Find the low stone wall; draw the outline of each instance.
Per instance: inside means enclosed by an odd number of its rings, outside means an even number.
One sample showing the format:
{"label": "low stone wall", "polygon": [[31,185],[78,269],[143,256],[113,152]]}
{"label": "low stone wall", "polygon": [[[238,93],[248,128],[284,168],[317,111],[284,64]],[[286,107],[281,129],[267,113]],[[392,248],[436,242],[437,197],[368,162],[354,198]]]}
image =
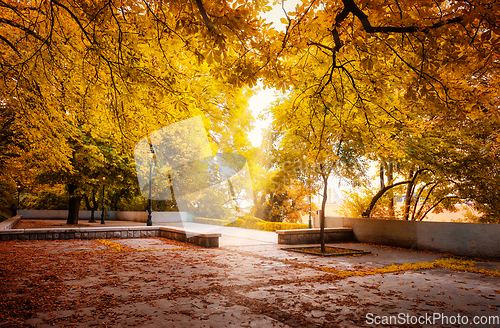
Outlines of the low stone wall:
{"label": "low stone wall", "polygon": [[[336,227],[347,227],[352,228],[355,240],[359,242],[393,246],[451,254],[470,257],[500,258],[500,224],[453,223],[449,222],[434,222],[393,220],[338,217],[325,217],[325,227],[331,228]],[[316,216],[315,224],[320,221]]]}
{"label": "low stone wall", "polygon": [[[316,244],[320,243],[320,231],[319,227],[314,229],[304,229],[282,230],[275,231],[278,235],[278,244],[296,245],[305,244]],[[346,242],[353,241],[354,237],[352,229],[348,228],[325,228],[324,233],[324,237],[325,243],[329,243]]]}
{"label": "low stone wall", "polygon": [[0,223],[0,230],[2,230],[11,229],[17,222],[21,220],[22,216],[20,215],[15,215],[17,216],[12,217],[1,222]]}
{"label": "low stone wall", "polygon": [[151,226],[147,227],[96,227],[74,228],[55,228],[33,229],[10,229],[0,230],[0,241],[21,240],[44,240],[79,239],[98,239],[121,238],[134,238],[161,237],[194,244],[205,247],[219,247],[219,241],[220,233],[207,233],[201,234],[188,230],[169,227]]}

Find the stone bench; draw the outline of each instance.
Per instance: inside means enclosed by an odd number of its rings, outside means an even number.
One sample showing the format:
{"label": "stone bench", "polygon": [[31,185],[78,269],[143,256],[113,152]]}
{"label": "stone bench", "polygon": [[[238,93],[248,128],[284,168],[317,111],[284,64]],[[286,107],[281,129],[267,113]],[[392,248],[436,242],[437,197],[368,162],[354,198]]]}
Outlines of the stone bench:
{"label": "stone bench", "polygon": [[65,228],[21,229],[6,229],[0,230],[0,241],[21,240],[53,240],[76,239],[99,239],[122,238],[136,238],[159,237],[190,243],[204,247],[219,247],[219,243],[220,233],[199,233],[185,229],[171,227],[157,226],[147,226],[139,227],[135,226],[133,227],[103,227]]}
{"label": "stone bench", "polygon": [[[278,244],[294,245],[305,244],[320,244],[320,228],[315,228],[313,229],[304,229],[282,230],[275,231],[278,235]],[[354,241],[354,236],[352,228],[324,228],[324,239],[325,243],[349,242]]]}

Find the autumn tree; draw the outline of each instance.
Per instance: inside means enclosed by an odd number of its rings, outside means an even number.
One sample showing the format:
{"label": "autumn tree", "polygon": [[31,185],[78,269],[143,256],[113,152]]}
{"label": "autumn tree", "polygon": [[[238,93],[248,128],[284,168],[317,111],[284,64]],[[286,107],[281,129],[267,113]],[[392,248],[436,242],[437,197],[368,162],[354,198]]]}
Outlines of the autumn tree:
{"label": "autumn tree", "polygon": [[494,1],[482,1],[472,4],[466,2],[420,1],[418,5],[410,2],[374,1],[357,3],[352,0],[338,1],[304,1],[286,19],[287,27],[275,44],[275,52],[284,60],[276,61],[273,67],[280,78],[274,85],[286,87],[295,86],[310,75],[312,65],[316,66],[313,79],[308,85],[319,95],[325,93],[327,86],[343,83],[339,92],[352,94],[352,105],[366,114],[367,127],[377,134],[377,145],[387,149],[389,140],[396,139],[398,132],[425,118],[452,114],[475,117],[485,117],[484,112],[495,113],[498,109],[496,105],[497,94],[498,44],[500,40],[497,15],[498,3]]}
{"label": "autumn tree", "polygon": [[302,153],[289,149],[286,153],[274,147],[279,145],[273,143],[272,139],[275,134],[270,131],[264,141],[264,146],[260,149],[261,153],[255,166],[261,169],[259,173],[254,171],[255,180],[254,178],[255,211],[254,215],[264,220],[274,222],[297,222],[301,221],[302,216],[306,214],[311,210],[315,210],[315,205],[310,203],[310,197],[315,194],[319,186],[313,179],[313,173],[308,170],[306,160]]}
{"label": "autumn tree", "polygon": [[[422,1],[417,5],[410,2],[379,1],[361,2],[345,0],[341,1],[302,1],[297,8],[284,19],[286,30],[278,36],[272,47],[277,59],[266,72],[268,85],[291,91],[296,96],[290,108],[308,108],[295,117],[323,116],[321,110],[335,115],[338,124],[325,124],[331,133],[357,135],[350,139],[363,146],[363,155],[372,160],[383,158],[386,163],[407,161],[407,152],[419,152],[419,162],[412,168],[408,165],[407,178],[384,186],[376,199],[397,186],[408,185],[407,202],[411,201],[413,195],[418,195],[424,206],[412,211],[416,217],[424,217],[434,193],[437,204],[445,205],[445,201],[457,197],[457,191],[464,176],[450,175],[450,170],[437,170],[428,149],[408,146],[413,142],[419,142],[430,136],[429,126],[436,125],[434,132],[438,133],[437,123],[441,122],[441,131],[451,131],[456,121],[495,122],[498,126],[498,44],[500,40],[497,15],[498,3],[494,1],[481,1],[473,4],[466,2]],[[486,147],[494,157],[499,144],[498,131],[492,130],[491,135],[483,139]],[[309,134],[318,130],[314,123],[301,128]],[[308,101],[320,106],[301,106]],[[314,147],[322,148],[319,138]],[[421,186],[415,189],[417,177]],[[417,205],[408,203],[408,209]],[[483,186],[482,195],[488,192]],[[469,150],[458,147],[462,152]]]}
{"label": "autumn tree", "polygon": [[497,209],[498,195],[495,190],[499,182],[497,171],[500,163],[491,144],[485,141],[498,132],[498,126],[493,122],[486,122],[482,120],[461,119],[452,117],[435,121],[422,123],[427,125],[424,133],[419,135],[411,135],[404,141],[406,154],[400,161],[399,168],[401,180],[385,186],[377,193],[373,197],[370,204],[363,214],[368,217],[381,197],[389,191],[404,185],[405,192],[398,195],[405,197],[405,203],[401,217],[406,220],[422,220],[432,211],[440,211],[444,209],[454,210],[454,204],[466,202],[474,203],[478,209],[482,208],[486,222],[490,218],[498,217],[499,213]]}
{"label": "autumn tree", "polygon": [[[349,101],[344,110],[354,112],[358,111],[365,116],[365,128],[370,130],[373,135],[373,152],[399,157],[403,154],[399,134],[408,132],[421,133],[420,122],[441,118],[451,115],[497,120],[498,108],[496,104],[497,95],[498,43],[498,17],[493,14],[499,5],[494,1],[482,1],[478,3],[421,1],[417,6],[412,3],[385,1],[357,2],[350,0],[332,2],[326,1],[304,1],[285,19],[287,28],[276,40],[273,51],[281,60],[276,61],[267,74],[278,78],[265,80],[271,85],[286,89],[305,83],[316,97],[333,92]],[[498,135],[495,134],[488,142],[496,144]]]}
{"label": "autumn tree", "polygon": [[[300,85],[284,99],[272,107],[274,138],[278,156],[301,154],[305,161],[305,166],[301,173],[308,175],[310,180],[320,180],[323,199],[321,206],[320,229],[321,251],[325,253],[324,234],[325,221],[324,216],[327,197],[328,183],[328,178],[333,175],[347,177],[355,183],[364,177],[365,163],[361,156],[364,151],[361,139],[369,137],[355,126],[360,122],[357,116],[349,111],[345,111],[344,107],[348,101],[342,94],[325,93],[318,97],[312,94],[307,81]],[[314,71],[315,66],[309,68]]]}
{"label": "autumn tree", "polygon": [[[143,1],[33,1],[28,3],[16,1],[1,1],[0,35],[2,83],[2,102],[11,108],[12,116],[5,115],[5,121],[14,120],[26,137],[26,149],[20,154],[45,170],[71,172],[84,170],[75,156],[82,149],[74,141],[89,131],[108,142],[112,147],[125,157],[129,156],[135,142],[155,129],[201,113],[209,119],[210,136],[214,142],[229,147],[241,144],[242,132],[251,127],[242,99],[248,94],[240,88],[255,84],[257,61],[252,59],[256,53],[249,43],[258,44],[260,39],[258,32],[267,28],[257,16],[257,12],[265,3],[247,1],[227,3]],[[78,198],[82,196],[81,186],[68,185],[68,190]],[[97,151],[103,155],[109,148]]]}
{"label": "autumn tree", "polygon": [[459,201],[473,203],[483,213],[486,221],[500,217],[500,211],[498,207],[499,195],[497,191],[500,180],[498,174],[500,163],[497,150],[492,148],[495,143],[488,141],[499,132],[498,126],[494,120],[489,121],[467,118],[461,119],[449,117],[433,123],[428,129],[424,135],[411,139],[409,146],[412,150],[409,157],[410,161],[422,168],[427,168],[433,175],[433,182],[426,187],[435,194],[434,199],[440,203],[435,206],[442,206],[446,208]]}

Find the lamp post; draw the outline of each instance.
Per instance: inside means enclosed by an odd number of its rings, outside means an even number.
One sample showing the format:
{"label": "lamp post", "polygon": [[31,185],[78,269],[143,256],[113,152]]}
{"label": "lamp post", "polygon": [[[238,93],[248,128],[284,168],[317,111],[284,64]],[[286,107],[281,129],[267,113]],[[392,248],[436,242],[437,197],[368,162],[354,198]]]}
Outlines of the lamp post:
{"label": "lamp post", "polygon": [[147,226],[152,226],[152,178],[152,174],[153,164],[156,157],[155,151],[153,146],[151,142],[150,145],[150,151],[149,156],[151,159],[150,163],[149,182],[149,200],[148,213]]}
{"label": "lamp post", "polygon": [[21,185],[19,181],[16,181],[17,197],[17,206],[16,213],[17,215],[17,210],[19,210],[20,204],[20,197]]}
{"label": "lamp post", "polygon": [[101,224],[105,224],[105,191],[105,183],[106,177],[103,176],[102,181],[103,179],[103,187],[102,204],[101,220]]}
{"label": "lamp post", "polygon": [[309,192],[309,229],[313,228],[312,227],[311,214],[311,195]]}

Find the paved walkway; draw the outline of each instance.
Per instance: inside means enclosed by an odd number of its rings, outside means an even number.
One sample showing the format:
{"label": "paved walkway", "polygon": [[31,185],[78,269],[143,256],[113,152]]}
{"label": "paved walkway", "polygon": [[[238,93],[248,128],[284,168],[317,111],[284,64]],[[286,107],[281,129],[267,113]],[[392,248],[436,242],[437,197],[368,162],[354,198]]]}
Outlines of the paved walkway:
{"label": "paved walkway", "polygon": [[187,222],[182,222],[180,223],[158,223],[154,225],[178,227],[183,227],[191,231],[195,231],[200,233],[213,232],[221,233],[221,237],[219,240],[220,247],[268,244],[278,244],[278,237],[276,233],[272,232],[260,231],[235,227],[229,227],[217,226]]}
{"label": "paved walkway", "polygon": [[[206,249],[161,238],[98,240],[20,241],[0,242],[0,318],[1,326],[76,327],[298,327],[500,327],[500,262],[459,259],[440,254],[355,243],[330,245],[371,251],[369,255],[324,258],[285,250],[273,240],[272,234],[229,227],[217,227],[223,235],[221,240],[222,248]],[[189,229],[213,229],[202,224]]]}
{"label": "paved walkway", "polygon": [[[222,233],[219,242],[220,247],[244,245],[277,244],[278,240],[277,234],[273,232],[269,232],[246,229],[234,227],[227,227],[187,222],[178,222],[174,223],[153,223],[154,226],[168,226],[180,228],[185,228],[189,230],[201,233],[214,232]],[[22,220],[17,226],[23,228],[59,227],[63,228],[68,227],[65,220]],[[137,226],[147,226],[144,222],[123,221],[107,220],[103,226],[98,218],[95,223],[89,223],[88,220],[79,220],[79,226],[88,227],[100,227]]]}

